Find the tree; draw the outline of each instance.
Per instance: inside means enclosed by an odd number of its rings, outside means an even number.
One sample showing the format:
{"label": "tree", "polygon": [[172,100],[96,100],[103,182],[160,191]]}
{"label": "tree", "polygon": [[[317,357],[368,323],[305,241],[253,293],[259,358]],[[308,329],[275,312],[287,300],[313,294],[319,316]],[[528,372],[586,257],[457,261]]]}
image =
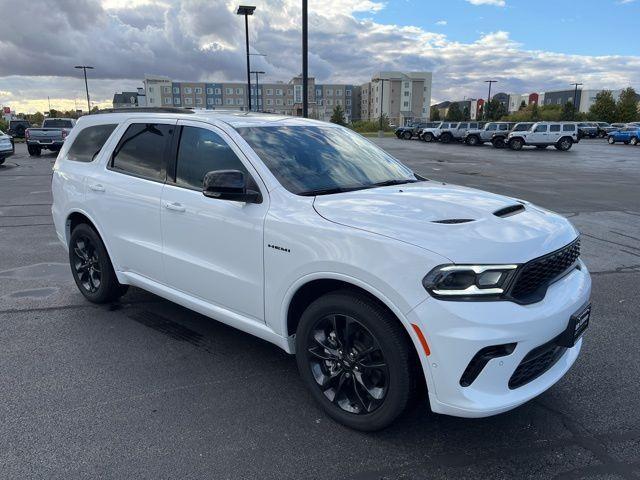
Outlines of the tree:
{"label": "tree", "polygon": [[495,121],[499,120],[508,113],[504,105],[498,99],[494,98],[486,105],[486,116],[488,120]]}
{"label": "tree", "polygon": [[567,101],[564,105],[562,109],[561,118],[559,119],[563,120],[568,121],[574,120],[574,106],[573,102],[569,101]]}
{"label": "tree", "polygon": [[439,109],[437,107],[433,106],[430,109],[430,120],[433,121],[439,121],[441,120],[440,113]]}
{"label": "tree", "polygon": [[461,121],[463,118],[463,114],[458,103],[452,103],[449,108],[446,115],[446,120],[451,121]]}
{"label": "tree", "polygon": [[617,121],[626,123],[634,121],[638,119],[638,96],[636,92],[631,86],[622,91],[616,105],[616,113]]}
{"label": "tree", "polygon": [[42,125],[42,121],[43,122],[45,117],[44,114],[38,111],[39,112],[29,115],[27,119],[29,120],[32,125]]}
{"label": "tree", "polygon": [[603,90],[597,94],[594,103],[589,110],[589,115],[592,120],[597,121],[603,121],[611,123],[616,121],[616,103],[610,90]]}
{"label": "tree", "polygon": [[540,117],[539,108],[537,102],[531,105],[530,114],[530,120],[533,121],[538,121]]}
{"label": "tree", "polygon": [[333,110],[330,120],[331,123],[335,123],[341,125],[345,125],[346,123],[344,112],[341,105],[336,105]]}
{"label": "tree", "polygon": [[470,111],[468,106],[465,106],[463,110],[463,119],[461,120],[468,121],[471,119],[470,115]]}
{"label": "tree", "polygon": [[519,110],[522,110],[526,108],[527,106],[526,102],[523,100],[522,100],[519,107]]}

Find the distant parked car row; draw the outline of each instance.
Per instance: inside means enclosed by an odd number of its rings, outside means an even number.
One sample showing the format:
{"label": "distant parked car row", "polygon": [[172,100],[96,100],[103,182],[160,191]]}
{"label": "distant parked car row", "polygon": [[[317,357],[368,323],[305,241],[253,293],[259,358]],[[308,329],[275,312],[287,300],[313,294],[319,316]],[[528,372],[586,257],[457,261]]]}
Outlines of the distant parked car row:
{"label": "distant parked car row", "polygon": [[637,145],[640,144],[640,125],[629,124],[629,126],[624,127],[609,133],[607,139],[609,144],[614,144],[617,142],[621,142],[625,144]]}

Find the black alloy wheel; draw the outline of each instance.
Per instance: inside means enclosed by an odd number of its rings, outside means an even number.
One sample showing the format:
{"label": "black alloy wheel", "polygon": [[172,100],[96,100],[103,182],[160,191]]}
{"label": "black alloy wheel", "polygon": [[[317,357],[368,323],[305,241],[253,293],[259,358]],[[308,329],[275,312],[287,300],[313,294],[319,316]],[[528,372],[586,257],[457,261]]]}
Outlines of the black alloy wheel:
{"label": "black alloy wheel", "polygon": [[568,151],[571,147],[573,142],[570,138],[563,138],[559,141],[557,146],[559,150],[564,151]]}
{"label": "black alloy wheel", "polygon": [[504,137],[498,137],[494,139],[493,139],[492,143],[495,148],[501,149],[505,148],[506,144]]}
{"label": "black alloy wheel", "polygon": [[470,146],[475,146],[479,144],[479,140],[477,136],[475,135],[470,135],[466,140],[466,144]]}
{"label": "black alloy wheel", "polygon": [[422,137],[425,142],[431,142],[434,140],[434,136],[431,132],[427,132],[423,134],[423,137]]}
{"label": "black alloy wheel", "polygon": [[441,142],[447,144],[451,142],[452,138],[452,134],[448,132],[446,132],[442,134],[440,140]]}
{"label": "black alloy wheel", "polygon": [[386,360],[379,344],[368,329],[352,317],[339,314],[324,316],[316,322],[307,341],[308,362],[315,380],[325,397],[345,412],[356,414],[370,413],[377,409],[383,402],[389,386],[389,374]]}
{"label": "black alloy wheel", "polygon": [[302,314],[296,333],[296,358],[301,376],[312,395],[329,416],[345,425],[359,430],[372,431],[386,427],[404,411],[418,386],[420,365],[408,336],[398,319],[371,299],[358,292],[342,290],[329,293],[312,302]]}
{"label": "black alloy wheel", "polygon": [[128,286],[119,283],[105,247],[100,237],[92,227],[83,223],[73,229],[69,243],[69,259],[73,277],[80,292],[90,301],[94,303],[107,303],[117,299],[127,291]]}
{"label": "black alloy wheel", "polygon": [[405,131],[403,134],[403,138],[406,140],[410,140],[412,137],[412,133],[409,131]]}

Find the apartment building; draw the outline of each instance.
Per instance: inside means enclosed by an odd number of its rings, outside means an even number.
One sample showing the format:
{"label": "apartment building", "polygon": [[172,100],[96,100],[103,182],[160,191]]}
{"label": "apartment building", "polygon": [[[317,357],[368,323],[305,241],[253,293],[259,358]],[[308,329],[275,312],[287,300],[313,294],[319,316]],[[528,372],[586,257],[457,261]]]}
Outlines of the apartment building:
{"label": "apartment building", "polygon": [[[147,106],[167,107],[237,109],[243,111],[248,109],[247,84],[238,82],[176,82],[166,77],[145,75],[144,88],[147,95]],[[346,84],[315,84],[315,77],[309,77],[308,84],[309,117],[329,121],[335,107],[339,105],[344,109],[346,122],[360,118],[360,86]],[[261,83],[251,85],[251,98],[252,110],[296,116],[302,116],[302,77],[293,77],[289,82]]]}
{"label": "apartment building", "polygon": [[388,117],[391,124],[400,125],[405,125],[420,119],[428,120],[430,116],[430,111],[432,80],[432,72],[414,72],[382,71],[373,75],[372,80],[360,86],[360,117],[365,120],[375,120],[384,114]]}

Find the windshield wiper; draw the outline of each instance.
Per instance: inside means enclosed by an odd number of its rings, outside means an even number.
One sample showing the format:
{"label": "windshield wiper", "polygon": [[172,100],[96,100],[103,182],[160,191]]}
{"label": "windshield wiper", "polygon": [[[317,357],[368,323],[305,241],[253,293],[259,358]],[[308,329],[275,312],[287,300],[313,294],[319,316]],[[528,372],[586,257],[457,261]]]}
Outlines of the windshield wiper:
{"label": "windshield wiper", "polygon": [[340,193],[361,189],[367,187],[354,187],[350,188],[338,187],[332,187],[334,188],[317,189],[305,191],[298,193],[298,195],[305,196],[313,196]]}
{"label": "windshield wiper", "polygon": [[414,179],[391,179],[393,180],[388,180],[375,183],[370,185],[368,188],[376,187],[389,186],[405,184],[418,182],[420,180]]}

